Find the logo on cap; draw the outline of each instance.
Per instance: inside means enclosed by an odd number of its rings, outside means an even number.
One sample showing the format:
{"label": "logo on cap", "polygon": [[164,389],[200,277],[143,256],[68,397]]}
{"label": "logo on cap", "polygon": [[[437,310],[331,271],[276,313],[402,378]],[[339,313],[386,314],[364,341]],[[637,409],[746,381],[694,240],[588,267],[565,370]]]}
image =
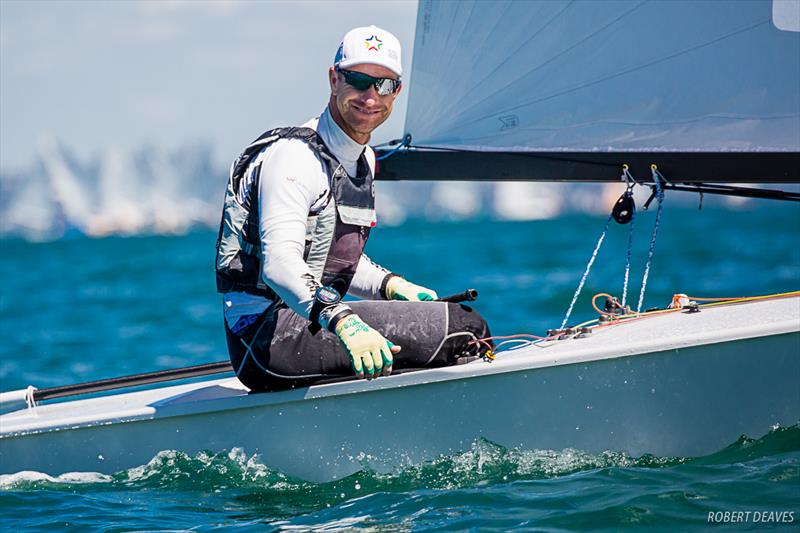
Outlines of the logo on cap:
{"label": "logo on cap", "polygon": [[368,51],[379,51],[384,42],[378,39],[376,35],[372,35],[371,37],[365,40],[365,45]]}

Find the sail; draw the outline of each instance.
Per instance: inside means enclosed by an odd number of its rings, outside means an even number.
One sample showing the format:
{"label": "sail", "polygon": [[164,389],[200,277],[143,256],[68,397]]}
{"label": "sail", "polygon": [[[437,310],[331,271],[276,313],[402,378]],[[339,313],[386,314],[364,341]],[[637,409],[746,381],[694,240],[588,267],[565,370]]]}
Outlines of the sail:
{"label": "sail", "polygon": [[[514,0],[441,2],[421,0],[419,6],[405,132],[411,135],[411,146],[474,153],[465,178],[482,178],[502,165],[505,178],[592,180],[597,166],[612,167],[615,180],[622,162],[633,162],[647,169],[651,163],[666,164],[680,179],[731,181],[800,181],[800,0],[674,0]],[[462,160],[436,152],[437,166]],[[387,160],[388,167],[402,162]]]}

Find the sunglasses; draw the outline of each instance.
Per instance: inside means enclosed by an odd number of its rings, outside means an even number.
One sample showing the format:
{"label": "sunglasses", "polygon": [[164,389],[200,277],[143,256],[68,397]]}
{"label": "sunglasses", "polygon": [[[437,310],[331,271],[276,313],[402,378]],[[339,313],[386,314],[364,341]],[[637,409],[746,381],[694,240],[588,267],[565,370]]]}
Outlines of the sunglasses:
{"label": "sunglasses", "polygon": [[384,78],[376,78],[360,72],[342,69],[337,67],[336,72],[341,73],[344,77],[346,83],[357,90],[362,91],[368,90],[370,86],[374,86],[378,95],[385,96],[395,93],[399,90],[401,83],[400,79]]}

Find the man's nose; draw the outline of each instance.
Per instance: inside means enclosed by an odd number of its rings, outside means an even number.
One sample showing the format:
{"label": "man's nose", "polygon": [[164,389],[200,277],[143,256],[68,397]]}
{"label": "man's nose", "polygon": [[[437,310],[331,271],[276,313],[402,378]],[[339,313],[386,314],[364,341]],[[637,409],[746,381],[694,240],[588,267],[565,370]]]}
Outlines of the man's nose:
{"label": "man's nose", "polygon": [[379,100],[379,95],[377,94],[377,90],[374,85],[370,85],[366,90],[362,92],[362,101],[367,105],[375,105]]}

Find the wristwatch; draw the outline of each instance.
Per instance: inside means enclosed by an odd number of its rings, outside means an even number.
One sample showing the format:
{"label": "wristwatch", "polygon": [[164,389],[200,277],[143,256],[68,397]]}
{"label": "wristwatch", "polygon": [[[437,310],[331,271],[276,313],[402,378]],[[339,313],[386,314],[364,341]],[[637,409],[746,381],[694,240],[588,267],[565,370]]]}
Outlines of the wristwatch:
{"label": "wristwatch", "polygon": [[330,286],[320,286],[315,293],[315,303],[317,303],[324,307],[335,305],[341,301],[341,294]]}
{"label": "wristwatch", "polygon": [[313,334],[321,328],[324,328],[330,331],[334,331],[336,324],[343,318],[353,313],[349,306],[341,302],[342,296],[337,290],[330,286],[320,286],[315,292],[315,298],[309,315],[309,319],[312,323],[309,328]]}

